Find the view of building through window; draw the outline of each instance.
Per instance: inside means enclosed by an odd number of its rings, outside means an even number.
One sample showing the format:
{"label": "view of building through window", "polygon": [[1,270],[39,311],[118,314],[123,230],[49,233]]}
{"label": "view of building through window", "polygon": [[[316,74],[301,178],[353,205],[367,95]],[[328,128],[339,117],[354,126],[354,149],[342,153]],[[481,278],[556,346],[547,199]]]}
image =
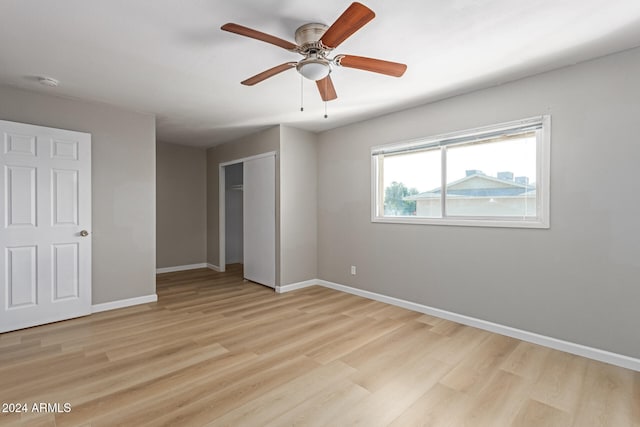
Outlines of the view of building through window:
{"label": "view of building through window", "polygon": [[451,143],[445,139],[437,143],[412,143],[390,148],[382,147],[373,151],[377,180],[377,217],[383,218],[450,219],[517,219],[527,221],[536,221],[539,214],[539,158],[543,130],[541,125],[535,128],[528,127],[489,132],[486,136],[473,137]]}

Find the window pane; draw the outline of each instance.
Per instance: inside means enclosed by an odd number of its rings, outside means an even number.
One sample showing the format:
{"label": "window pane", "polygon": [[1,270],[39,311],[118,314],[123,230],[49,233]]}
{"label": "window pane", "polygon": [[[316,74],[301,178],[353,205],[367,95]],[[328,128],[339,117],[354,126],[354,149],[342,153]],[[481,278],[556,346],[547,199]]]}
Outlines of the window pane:
{"label": "window pane", "polygon": [[[432,150],[393,155],[387,155],[383,157],[381,171],[383,175],[384,201],[384,216],[403,216],[437,218],[441,217],[440,196],[429,194],[429,191],[440,186],[441,176],[441,149]],[[425,197],[432,200],[417,206],[417,199]]]}
{"label": "window pane", "polygon": [[502,140],[454,146],[447,149],[446,216],[513,217],[536,217],[536,137],[534,132],[529,134]]}

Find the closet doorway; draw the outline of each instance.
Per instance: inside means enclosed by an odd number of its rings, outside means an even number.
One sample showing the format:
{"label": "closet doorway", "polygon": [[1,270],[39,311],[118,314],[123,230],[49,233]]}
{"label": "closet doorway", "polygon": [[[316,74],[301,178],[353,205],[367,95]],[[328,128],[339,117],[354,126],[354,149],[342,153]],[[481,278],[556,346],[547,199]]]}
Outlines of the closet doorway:
{"label": "closet doorway", "polygon": [[226,221],[225,234],[225,264],[241,264],[244,262],[243,253],[243,163],[236,163],[225,167],[225,217]]}
{"label": "closet doorway", "polygon": [[219,176],[220,260],[220,271],[225,271],[226,264],[241,262],[243,264],[244,278],[251,281],[275,288],[275,242],[275,196],[275,152],[272,152],[220,164]]}

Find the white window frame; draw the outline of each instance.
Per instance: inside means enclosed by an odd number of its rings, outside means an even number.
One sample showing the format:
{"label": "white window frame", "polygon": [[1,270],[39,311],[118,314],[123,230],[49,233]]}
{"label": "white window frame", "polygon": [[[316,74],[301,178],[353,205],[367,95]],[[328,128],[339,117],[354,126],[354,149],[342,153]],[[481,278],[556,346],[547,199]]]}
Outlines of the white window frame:
{"label": "white window frame", "polygon": [[[375,223],[388,223],[491,227],[530,228],[550,228],[549,208],[550,192],[550,171],[551,115],[544,115],[530,118],[428,137],[410,141],[380,145],[371,148],[371,221]],[[512,217],[467,217],[459,217],[445,216],[441,218],[434,218],[403,216],[384,216],[384,194],[383,175],[379,170],[381,161],[378,156],[387,153],[396,153],[434,147],[443,147],[441,188],[446,188],[446,146],[481,140],[497,133],[507,133],[517,130],[525,129],[529,126],[536,127],[536,134],[536,217],[532,219],[524,219]],[[442,198],[446,198],[446,191],[442,191]]]}

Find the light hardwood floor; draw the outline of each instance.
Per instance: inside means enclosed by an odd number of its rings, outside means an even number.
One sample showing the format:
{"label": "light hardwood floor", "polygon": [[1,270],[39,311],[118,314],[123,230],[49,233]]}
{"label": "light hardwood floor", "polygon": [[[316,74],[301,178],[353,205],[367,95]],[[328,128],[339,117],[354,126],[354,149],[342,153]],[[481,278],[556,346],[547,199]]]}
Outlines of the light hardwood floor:
{"label": "light hardwood floor", "polygon": [[71,413],[0,414],[0,425],[65,426],[163,425],[184,426],[356,426],[579,426],[640,426],[640,373],[627,370],[322,287],[314,287],[279,295],[268,288],[242,281],[238,265],[224,274],[203,270],[158,275],[158,303],[127,308],[0,335],[0,402],[15,403],[70,403]]}

